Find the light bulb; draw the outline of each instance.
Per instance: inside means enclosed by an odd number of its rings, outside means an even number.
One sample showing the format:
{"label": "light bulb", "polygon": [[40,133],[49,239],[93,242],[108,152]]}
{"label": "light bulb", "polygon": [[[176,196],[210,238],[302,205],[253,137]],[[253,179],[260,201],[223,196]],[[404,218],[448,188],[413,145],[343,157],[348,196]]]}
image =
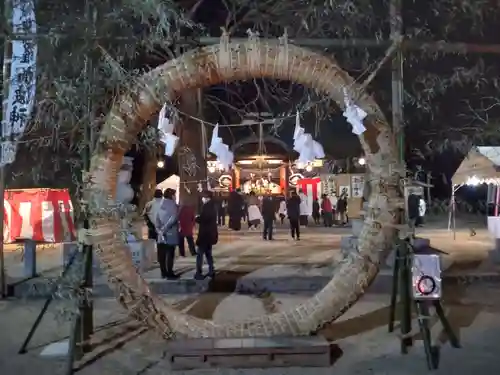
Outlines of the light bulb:
{"label": "light bulb", "polygon": [[307,165],[305,168],[305,169],[307,172],[311,172],[313,168],[311,165]]}
{"label": "light bulb", "polygon": [[366,160],[363,158],[359,158],[358,160],[358,164],[362,166],[366,164]]}
{"label": "light bulb", "polygon": [[158,161],[157,163],[157,167],[160,168],[164,168],[164,165],[165,167],[164,161]]}
{"label": "light bulb", "polygon": [[210,173],[214,173],[216,170],[216,168],[214,166],[210,166],[209,168],[208,166],[208,170]]}

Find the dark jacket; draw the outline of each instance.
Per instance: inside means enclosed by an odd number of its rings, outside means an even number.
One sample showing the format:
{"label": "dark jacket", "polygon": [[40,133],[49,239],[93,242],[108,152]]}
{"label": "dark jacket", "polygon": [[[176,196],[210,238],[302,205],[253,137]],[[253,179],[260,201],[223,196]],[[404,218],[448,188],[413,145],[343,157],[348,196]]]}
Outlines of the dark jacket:
{"label": "dark jacket", "polygon": [[201,207],[201,211],[199,215],[196,220],[199,225],[197,238],[196,243],[199,246],[215,245],[218,241],[217,211],[216,210],[215,202],[211,199]]}
{"label": "dark jacket", "polygon": [[337,202],[337,211],[342,213],[346,212],[347,208],[347,199],[344,194],[340,196]]}
{"label": "dark jacket", "polygon": [[244,204],[244,202],[243,198],[238,192],[234,191],[232,191],[229,196],[227,209],[228,215],[241,217],[242,213],[242,208]]}
{"label": "dark jacket", "polygon": [[411,219],[415,219],[419,217],[419,211],[420,197],[414,194],[410,194],[408,197],[408,218]]}
{"label": "dark jacket", "polygon": [[264,198],[262,202],[262,216],[264,220],[274,220],[276,211],[274,202],[272,198],[270,197],[264,197]]}
{"label": "dark jacket", "polygon": [[315,216],[319,216],[320,212],[320,206],[318,200],[314,200],[312,206],[312,215]]}
{"label": "dark jacket", "polygon": [[300,207],[301,201],[300,196],[296,195],[291,197],[287,200],[287,214],[290,219],[299,219],[300,215]]}

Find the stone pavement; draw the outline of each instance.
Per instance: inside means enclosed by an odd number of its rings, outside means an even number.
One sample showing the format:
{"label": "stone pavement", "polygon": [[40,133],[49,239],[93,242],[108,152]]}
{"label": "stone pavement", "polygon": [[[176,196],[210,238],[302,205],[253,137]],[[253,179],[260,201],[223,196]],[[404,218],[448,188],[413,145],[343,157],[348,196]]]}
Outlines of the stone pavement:
{"label": "stone pavement", "polygon": [[[242,293],[246,291],[254,294],[260,291],[285,292],[318,291],[331,279],[333,266],[341,258],[340,245],[342,237],[349,233],[350,228],[334,228],[312,227],[303,230],[302,240],[298,242],[290,240],[287,227],[277,228],[274,241],[262,241],[259,232],[251,231],[234,232],[222,229],[220,242],[214,249],[217,270],[224,274],[231,287]],[[447,277],[468,282],[476,280],[500,281],[500,268],[488,262],[488,252],[494,245],[485,230],[478,230],[475,236],[471,236],[467,229],[458,230],[454,241],[451,233],[441,229],[424,228],[418,231],[418,236],[430,238],[432,247],[438,249]],[[153,269],[143,275],[158,294],[179,294],[204,292],[218,287],[209,284],[209,279],[199,283],[193,280],[195,257],[188,256],[184,258],[178,257],[176,263],[176,271],[182,275],[181,280],[174,282],[161,280],[158,269]],[[47,268],[42,277],[34,279],[16,286],[16,295],[44,297],[50,293],[50,285],[61,272],[62,254],[59,246],[48,246],[41,249],[38,263]],[[20,253],[10,252],[7,256],[7,273],[13,279],[19,278],[22,267]],[[374,288],[385,291],[390,287],[391,267],[387,267],[381,271]],[[103,275],[96,275],[94,293],[101,296],[112,296]]]}
{"label": "stone pavement", "polygon": [[[184,375],[226,374],[231,375],[331,375],[421,375],[427,373],[426,364],[422,345],[415,331],[416,343],[408,355],[400,355],[397,333],[391,334],[387,333],[389,295],[368,293],[342,317],[319,333],[340,347],[339,356],[331,368],[290,368],[234,370],[221,369],[175,372]],[[457,287],[445,292],[445,310],[450,321],[461,340],[464,349],[450,349],[436,319],[431,319],[433,338],[442,348],[440,369],[435,374],[469,375],[473,373],[500,374],[500,363],[498,356],[500,349],[500,302],[498,285],[473,285],[468,287]],[[110,299],[97,299],[95,303],[95,318],[98,329],[94,339],[94,351],[86,359],[90,364],[82,369],[78,374],[123,375],[157,375],[170,373],[164,350],[164,341],[151,332],[143,333],[123,344],[120,339],[138,327],[134,323],[128,322],[115,301]],[[17,350],[41,306],[41,301],[29,300],[25,301],[0,301],[0,367],[2,374],[30,375],[63,375],[64,363],[63,359],[43,358],[38,355],[44,345],[67,337],[69,330],[69,322],[62,312],[69,309],[70,301],[58,301],[50,308],[26,355],[18,355]],[[199,317],[219,321],[238,320],[287,308],[304,300],[304,295],[272,294],[260,298],[226,293],[168,297],[179,309]],[[99,359],[94,358],[103,353],[108,353]]]}

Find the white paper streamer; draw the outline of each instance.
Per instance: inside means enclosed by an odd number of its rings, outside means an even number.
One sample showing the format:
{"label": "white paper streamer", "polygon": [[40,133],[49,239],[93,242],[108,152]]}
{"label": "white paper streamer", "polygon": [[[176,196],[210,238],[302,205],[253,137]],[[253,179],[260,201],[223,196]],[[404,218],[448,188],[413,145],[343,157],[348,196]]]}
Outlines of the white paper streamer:
{"label": "white paper streamer", "polygon": [[305,133],[305,129],[300,126],[300,116],[297,110],[296,117],[296,121],[294,133],[294,142],[293,149],[299,153],[298,163],[305,165],[312,162],[316,159],[320,159],[325,157],[324,150],[321,144],[313,139],[311,134]]}
{"label": "white paper streamer", "polygon": [[211,139],[211,143],[209,147],[209,152],[213,154],[217,157],[217,162],[226,170],[230,169],[233,163],[234,159],[234,154],[229,149],[228,145],[224,144],[222,139],[218,135],[219,126],[217,123],[213,131]]}
{"label": "white paper streamer", "polygon": [[366,129],[363,124],[363,120],[366,118],[367,114],[363,109],[351,102],[346,89],[344,88],[343,93],[344,91],[344,101],[346,108],[343,114],[347,121],[352,127],[352,132],[356,135],[360,135],[366,131]]}
{"label": "white paper streamer", "polygon": [[167,107],[165,103],[160,111],[157,127],[159,134],[159,139],[165,146],[164,154],[167,156],[171,156],[174,154],[180,138],[173,134],[174,130],[174,124],[169,117],[166,117],[167,111]]}

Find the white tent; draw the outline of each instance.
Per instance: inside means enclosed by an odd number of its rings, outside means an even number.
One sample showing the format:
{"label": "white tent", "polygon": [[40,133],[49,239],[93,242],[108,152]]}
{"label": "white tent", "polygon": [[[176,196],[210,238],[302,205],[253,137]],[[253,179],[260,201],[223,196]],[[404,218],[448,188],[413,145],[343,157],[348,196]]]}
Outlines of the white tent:
{"label": "white tent", "polygon": [[171,175],[171,176],[164,180],[157,185],[157,189],[159,189],[163,191],[169,188],[175,190],[176,192],[176,196],[177,204],[179,201],[179,195],[180,181],[180,177],[177,175]]}

